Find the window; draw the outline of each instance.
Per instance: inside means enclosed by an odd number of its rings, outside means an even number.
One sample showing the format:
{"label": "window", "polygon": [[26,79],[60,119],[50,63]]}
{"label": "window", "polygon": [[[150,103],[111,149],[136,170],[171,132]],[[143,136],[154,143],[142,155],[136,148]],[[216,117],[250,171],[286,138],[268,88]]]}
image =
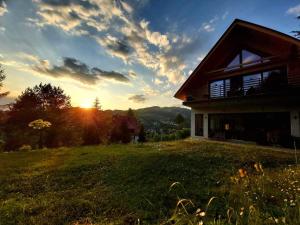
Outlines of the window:
{"label": "window", "polygon": [[287,73],[285,67],[280,69],[275,69],[254,74],[244,75],[221,80],[213,81],[209,84],[210,92],[210,98],[221,98],[230,97],[243,96],[255,94],[275,91],[285,87],[287,84]]}
{"label": "window", "polygon": [[244,93],[245,95],[249,95],[257,93],[258,90],[261,85],[262,78],[262,74],[255,74],[251,75],[243,76],[243,85]]}
{"label": "window", "polygon": [[255,54],[246,50],[242,50],[242,64],[246,64],[243,66],[249,66],[257,64],[261,62],[262,57]]}
{"label": "window", "polygon": [[214,98],[224,97],[224,80],[218,80],[220,81],[215,81],[211,83],[210,84],[210,95],[213,99]]}
{"label": "window", "polygon": [[265,62],[262,57],[256,54],[246,50],[242,50],[241,52],[236,55],[234,59],[230,62],[225,70],[226,71],[228,71],[236,69],[243,67],[251,66],[262,62]]}
{"label": "window", "polygon": [[227,96],[231,97],[235,96],[239,96],[243,95],[243,80],[241,76],[236,76],[238,77],[234,77],[230,79],[230,88],[227,93]]}
{"label": "window", "polygon": [[287,78],[286,71],[284,70],[277,69],[275,70],[274,70],[263,72],[263,85],[264,89],[269,90],[274,90],[287,84]]}
{"label": "window", "polygon": [[203,136],[203,114],[195,114],[195,135],[198,136]]}
{"label": "window", "polygon": [[240,54],[238,54],[231,62],[227,67],[228,69],[233,68],[234,68],[240,65]]}

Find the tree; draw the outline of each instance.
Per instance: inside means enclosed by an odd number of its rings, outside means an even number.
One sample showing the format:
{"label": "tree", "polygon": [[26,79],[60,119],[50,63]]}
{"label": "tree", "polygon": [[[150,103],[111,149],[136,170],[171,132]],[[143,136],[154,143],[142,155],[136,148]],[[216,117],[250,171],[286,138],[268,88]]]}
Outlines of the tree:
{"label": "tree", "polygon": [[[296,30],[298,31],[292,31],[293,34],[294,32],[295,37],[300,38],[300,30]],[[297,19],[300,19],[300,16],[298,16]]]}
{"label": "tree", "polygon": [[178,125],[182,125],[185,121],[184,117],[180,114],[180,113],[176,115],[175,119],[175,123]]}
{"label": "tree", "polygon": [[29,109],[29,107],[35,110],[44,112],[45,111],[51,111],[63,109],[71,107],[70,101],[70,97],[65,94],[63,90],[59,87],[52,86],[51,84],[44,84],[40,83],[32,88],[27,88],[16,100],[11,109],[16,111]]}
{"label": "tree", "polygon": [[[1,63],[0,65],[0,90],[3,86],[3,81],[6,77],[4,70],[5,69],[2,69]],[[4,97],[10,93],[8,92],[3,92],[1,93],[0,91],[0,98]]]}
{"label": "tree", "polygon": [[138,142],[142,143],[146,141],[146,138],[144,126],[145,125],[141,124],[139,133],[138,138]]}
{"label": "tree", "polygon": [[101,110],[101,107],[100,102],[98,97],[96,97],[93,105],[95,109],[100,110]]}
{"label": "tree", "polygon": [[127,112],[127,116],[130,117],[135,117],[135,113],[134,112],[130,107]]}
{"label": "tree", "polygon": [[[47,121],[51,121],[53,125],[48,129],[47,134],[44,134],[43,140],[43,144],[48,147],[56,147],[65,145],[66,142],[70,143],[74,131],[75,133],[77,128],[73,126],[74,121],[68,118],[67,113],[70,108],[70,97],[65,94],[63,90],[59,87],[52,86],[51,84],[41,84],[37,85],[32,88],[28,88],[19,96],[11,107],[8,113],[8,118],[5,125],[6,141],[5,149],[10,150],[17,149],[25,143],[32,142],[29,144],[35,144],[34,137],[35,135],[32,130],[27,125],[32,121],[42,118]],[[69,135],[66,137],[65,132]]]}
{"label": "tree", "polygon": [[34,129],[34,130],[38,130],[39,132],[39,148],[43,148],[43,133],[45,129],[50,127],[52,125],[49,121],[41,120],[43,119],[38,119],[36,120],[35,120],[29,123],[28,126]]}

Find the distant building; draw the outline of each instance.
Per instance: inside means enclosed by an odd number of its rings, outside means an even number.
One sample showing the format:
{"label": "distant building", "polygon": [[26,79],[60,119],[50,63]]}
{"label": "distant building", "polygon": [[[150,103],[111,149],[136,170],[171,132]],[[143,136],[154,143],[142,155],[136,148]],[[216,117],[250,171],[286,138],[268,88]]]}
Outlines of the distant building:
{"label": "distant building", "polygon": [[300,104],[300,40],[274,30],[255,24],[237,19],[230,26],[174,96],[183,101],[183,105],[191,107],[191,136],[198,137],[225,139],[235,139],[258,142],[264,144],[291,144],[291,137],[300,137],[300,124],[299,120]]}

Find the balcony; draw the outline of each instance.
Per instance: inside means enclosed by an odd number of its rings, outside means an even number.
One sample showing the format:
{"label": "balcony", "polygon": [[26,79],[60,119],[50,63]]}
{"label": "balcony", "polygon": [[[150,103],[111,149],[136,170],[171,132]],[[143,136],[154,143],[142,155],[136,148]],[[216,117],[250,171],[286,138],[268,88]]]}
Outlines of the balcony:
{"label": "balcony", "polygon": [[286,71],[285,69],[273,69],[275,70],[266,71],[259,73],[232,77],[227,79],[212,81],[209,85],[209,99],[219,99],[235,97],[239,97],[255,95],[267,94],[279,92],[286,90],[288,85]]}

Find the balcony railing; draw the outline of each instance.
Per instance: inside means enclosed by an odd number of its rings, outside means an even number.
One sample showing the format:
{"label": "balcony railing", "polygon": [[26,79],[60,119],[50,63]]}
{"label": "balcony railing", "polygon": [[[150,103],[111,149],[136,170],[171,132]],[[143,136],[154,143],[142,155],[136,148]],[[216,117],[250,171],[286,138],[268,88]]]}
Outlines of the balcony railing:
{"label": "balcony railing", "polygon": [[213,99],[221,98],[236,97],[247,96],[261,94],[265,94],[282,90],[287,87],[287,83],[286,76],[282,76],[285,74],[277,74],[274,76],[271,74],[266,77],[262,74],[258,74],[251,76],[240,76],[239,79],[234,78],[223,80],[221,80],[211,83],[210,88],[210,98]]}

